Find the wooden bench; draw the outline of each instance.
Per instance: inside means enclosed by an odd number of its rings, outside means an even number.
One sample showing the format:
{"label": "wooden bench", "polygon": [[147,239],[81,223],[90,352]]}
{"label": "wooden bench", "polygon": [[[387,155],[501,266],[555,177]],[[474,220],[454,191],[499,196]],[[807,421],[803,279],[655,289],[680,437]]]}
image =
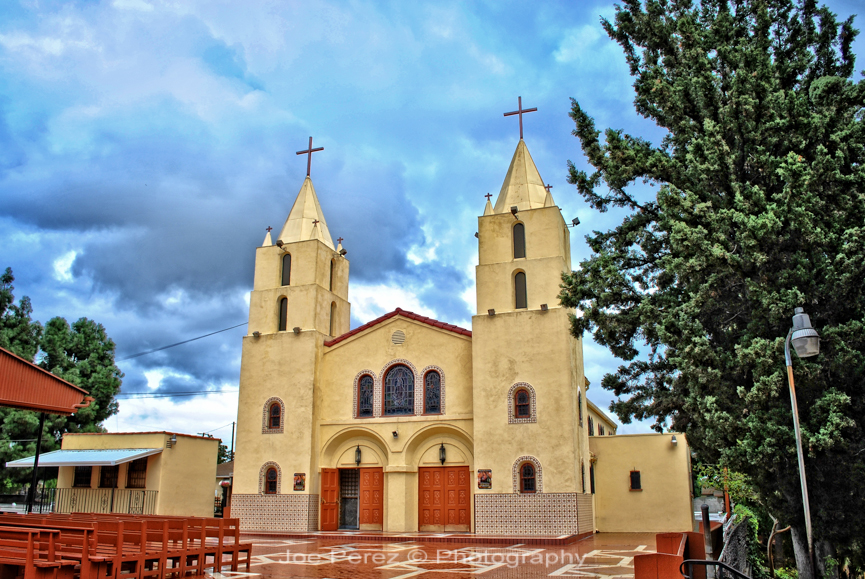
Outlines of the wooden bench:
{"label": "wooden bench", "polygon": [[34,529],[0,526],[0,576],[22,577],[24,579],[73,579],[77,561],[61,558],[56,550],[56,540],[59,530]]}

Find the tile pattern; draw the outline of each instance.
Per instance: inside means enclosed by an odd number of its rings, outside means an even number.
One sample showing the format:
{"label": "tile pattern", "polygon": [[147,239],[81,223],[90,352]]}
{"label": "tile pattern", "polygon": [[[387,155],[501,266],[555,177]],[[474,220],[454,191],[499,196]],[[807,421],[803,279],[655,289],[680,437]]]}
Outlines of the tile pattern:
{"label": "tile pattern", "polygon": [[359,386],[359,379],[365,375],[370,375],[373,379],[373,389],[374,393],[373,410],[373,417],[376,417],[375,408],[377,407],[376,398],[376,384],[378,383],[376,375],[372,370],[364,369],[357,373],[354,379],[353,394],[352,417],[357,418],[358,414]]}
{"label": "tile pattern", "polygon": [[421,375],[419,374],[417,369],[410,361],[403,359],[396,359],[387,363],[382,369],[379,378],[376,382],[374,404],[374,417],[378,417],[383,415],[383,387],[388,369],[395,365],[404,365],[410,368],[414,376],[415,383],[414,406],[414,414],[417,415],[421,414],[423,409],[422,391],[422,384],[419,385]]}
{"label": "tile pattern", "polygon": [[[284,427],[287,416],[286,413],[285,403],[278,397],[271,397],[264,403],[263,410],[262,434],[280,434],[284,432]],[[269,428],[269,412],[270,408],[273,403],[279,403],[281,411],[280,418],[280,426],[277,428]]]}
{"label": "tile pattern", "polygon": [[[518,382],[513,385],[508,392],[508,424],[537,423],[537,415],[536,396],[534,388],[528,383],[524,382]],[[515,393],[519,388],[524,388],[529,392],[530,398],[530,416],[525,418],[516,418],[515,414],[514,401]]]}
{"label": "tile pattern", "polygon": [[[276,494],[278,495],[281,491],[282,474],[280,466],[275,461],[269,461],[264,463],[260,469],[258,490],[259,494],[264,494],[265,476],[267,470],[271,467],[275,467],[277,471],[277,483]],[[273,496],[272,494],[267,496]]]}
{"label": "tile pattern", "polygon": [[425,380],[426,373],[429,371],[434,370],[438,372],[440,377],[440,398],[441,410],[440,414],[443,415],[446,413],[446,409],[445,405],[446,399],[445,392],[446,394],[446,379],[443,369],[435,365],[430,365],[421,370],[420,377],[421,375],[419,393],[416,385],[416,397],[420,395],[420,414],[423,414],[423,407]]}
{"label": "tile pattern", "polygon": [[248,494],[234,494],[232,498],[231,511],[233,517],[240,519],[240,527],[243,532],[266,531],[289,532],[304,532],[318,530],[318,517],[319,495],[315,494],[258,495]]}
{"label": "tile pattern", "polygon": [[543,493],[543,471],[540,461],[536,458],[530,455],[526,455],[518,458],[514,463],[512,467],[512,476],[513,492],[519,494],[520,494],[520,485],[519,468],[523,463],[530,462],[535,466],[536,480],[536,494]]}
{"label": "tile pattern", "polygon": [[[591,496],[580,493],[536,493],[534,494],[476,494],[474,498],[475,508],[475,533],[497,535],[576,535],[592,531],[592,523]],[[589,497],[587,501],[580,497]]]}

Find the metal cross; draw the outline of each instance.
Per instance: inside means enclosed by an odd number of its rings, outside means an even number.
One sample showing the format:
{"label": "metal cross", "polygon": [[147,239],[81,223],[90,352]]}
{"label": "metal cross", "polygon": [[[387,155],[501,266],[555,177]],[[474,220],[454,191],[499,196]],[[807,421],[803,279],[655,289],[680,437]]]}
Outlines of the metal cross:
{"label": "metal cross", "polygon": [[549,184],[548,184],[543,187],[546,189],[546,190],[548,194],[553,187],[553,186]]}
{"label": "metal cross", "polygon": [[307,177],[311,176],[310,175],[311,163],[311,153],[319,151],[323,151],[325,147],[314,148],[316,149],[312,149],[313,137],[310,135],[309,140],[308,150],[299,151],[296,153],[297,155],[306,154],[308,155],[307,172]]}
{"label": "metal cross", "polygon": [[319,220],[315,219],[313,221],[313,225],[316,226],[319,222]]}
{"label": "metal cross", "polygon": [[493,196],[489,193],[488,192],[485,196],[488,200],[488,202],[491,198]]}
{"label": "metal cross", "polygon": [[269,225],[266,229],[266,230],[269,234],[271,232],[273,228],[270,226]]}
{"label": "metal cross", "polygon": [[343,240],[342,236],[341,238],[340,236],[337,241],[338,241],[338,245],[339,243],[340,245]]}
{"label": "metal cross", "polygon": [[519,115],[520,139],[523,140],[523,127],[522,116],[524,113],[533,112],[537,111],[537,108],[522,109],[521,100],[521,95],[518,99],[518,110],[506,113],[504,113],[504,117],[505,116]]}

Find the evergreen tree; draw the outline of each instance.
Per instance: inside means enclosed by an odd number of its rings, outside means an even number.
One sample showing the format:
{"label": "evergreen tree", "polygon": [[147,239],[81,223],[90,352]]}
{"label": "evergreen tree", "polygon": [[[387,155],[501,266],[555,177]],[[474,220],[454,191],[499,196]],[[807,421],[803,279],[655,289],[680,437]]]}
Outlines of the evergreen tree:
{"label": "evergreen tree", "polygon": [[[569,162],[569,180],[592,207],[602,212],[615,207],[626,214],[618,227],[586,236],[593,254],[563,280],[562,304],[583,310],[571,323],[575,336],[588,331],[625,363],[602,384],[621,398],[610,406],[622,421],[655,419],[654,428],[685,432],[700,461],[721,464],[749,476],[762,502],[777,519],[791,525],[801,578],[811,579],[783,347],[795,306],[803,306],[823,338],[819,357],[794,362],[819,574],[837,575],[836,559],[861,573],[865,558],[865,384],[865,137],[863,121],[865,82],[852,80],[855,62],[850,46],[858,31],[812,0],[625,0],[613,22],[601,20],[607,34],[622,46],[633,77],[637,111],[667,131],[660,145],[608,128],[602,141],[591,116],[574,100],[571,113],[583,151],[594,170],[584,173]],[[638,181],[659,187],[650,195]],[[647,356],[638,356],[643,343]]]}
{"label": "evergreen tree", "polygon": [[[18,306],[13,305],[12,283],[15,279],[8,267],[0,280],[0,345],[32,362],[40,349],[43,354],[38,365],[65,380],[86,390],[95,400],[69,417],[50,414],[46,414],[40,453],[59,449],[63,434],[69,432],[103,432],[102,422],[119,410],[114,396],[119,392],[123,375],[114,363],[115,344],[107,335],[103,326],[86,318],[81,318],[70,326],[64,318],[56,317],[50,320],[43,331],[41,324],[32,321],[29,297],[22,298]],[[35,412],[0,407],[0,464],[35,454],[39,415]],[[0,466],[0,489],[13,490],[30,481],[31,469],[5,469]],[[43,474],[56,476],[56,468]]]}

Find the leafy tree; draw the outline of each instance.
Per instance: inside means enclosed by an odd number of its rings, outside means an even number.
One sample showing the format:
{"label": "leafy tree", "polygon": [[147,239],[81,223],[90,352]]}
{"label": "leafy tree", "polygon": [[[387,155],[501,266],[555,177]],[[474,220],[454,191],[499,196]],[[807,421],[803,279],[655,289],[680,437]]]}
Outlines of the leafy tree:
{"label": "leafy tree", "polygon": [[[795,306],[805,307],[823,340],[819,357],[794,361],[818,570],[823,575],[837,575],[836,558],[855,572],[865,568],[865,431],[865,164],[865,82],[851,80],[855,61],[850,47],[858,31],[812,0],[627,0],[617,9],[614,21],[601,20],[607,34],[621,45],[634,78],[636,111],[667,131],[660,145],[608,128],[602,141],[590,115],[574,100],[571,113],[583,151],[594,170],[585,173],[569,162],[569,180],[592,207],[602,212],[614,207],[625,215],[618,227],[586,236],[593,254],[573,273],[563,276],[562,304],[582,310],[583,316],[571,318],[574,335],[588,331],[625,363],[601,383],[621,398],[610,407],[623,420],[654,418],[654,428],[686,432],[700,462],[721,464],[749,476],[764,506],[791,529],[801,578],[814,577],[808,558],[791,411],[782,349]],[[656,194],[640,182],[659,187]]]}
{"label": "leafy tree", "polygon": [[218,449],[217,465],[218,464],[229,462],[232,460],[231,452],[227,445],[220,443]]}
{"label": "leafy tree", "polygon": [[[13,305],[12,269],[7,268],[0,281],[0,340],[5,336],[10,351],[32,362],[39,349],[43,354],[38,364],[46,370],[88,391],[95,400],[87,407],[68,417],[46,414],[41,453],[59,449],[63,433],[71,432],[103,432],[102,422],[119,410],[114,395],[119,392],[123,375],[114,363],[115,344],[107,335],[103,326],[86,318],[81,318],[70,326],[65,319],[58,317],[51,319],[43,330],[41,324],[31,321],[31,310],[29,298],[23,297],[17,307]],[[0,463],[35,455],[39,413],[0,407]],[[31,469],[0,469],[0,488],[10,491],[30,482]],[[42,475],[57,476],[55,469],[47,471]]]}

